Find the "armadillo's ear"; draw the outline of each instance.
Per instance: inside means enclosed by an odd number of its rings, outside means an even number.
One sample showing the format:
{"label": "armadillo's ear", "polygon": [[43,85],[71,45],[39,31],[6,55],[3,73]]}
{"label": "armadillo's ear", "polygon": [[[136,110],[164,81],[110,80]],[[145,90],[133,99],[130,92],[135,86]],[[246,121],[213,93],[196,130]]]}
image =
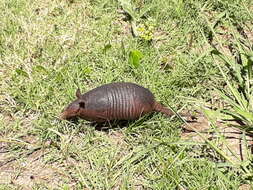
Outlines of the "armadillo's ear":
{"label": "armadillo's ear", "polygon": [[84,101],[80,101],[79,104],[80,108],[83,108],[84,110],[85,106],[85,102]]}
{"label": "armadillo's ear", "polygon": [[76,97],[79,98],[81,97],[81,92],[79,88],[76,90]]}

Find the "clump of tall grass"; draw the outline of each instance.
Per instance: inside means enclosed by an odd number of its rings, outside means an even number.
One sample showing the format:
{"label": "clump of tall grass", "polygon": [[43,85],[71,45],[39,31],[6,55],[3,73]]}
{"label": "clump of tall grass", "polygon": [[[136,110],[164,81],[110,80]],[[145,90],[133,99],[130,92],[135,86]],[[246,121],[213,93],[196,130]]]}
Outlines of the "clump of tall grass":
{"label": "clump of tall grass", "polygon": [[[218,67],[224,83],[224,88],[216,88],[214,89],[218,94],[221,101],[225,102],[225,106],[220,107],[216,110],[206,112],[208,117],[210,113],[215,112],[216,116],[224,121],[225,125],[239,128],[242,132],[242,141],[246,146],[247,160],[240,160],[240,158],[236,161],[231,160],[224,151],[216,145],[206,139],[207,143],[218,152],[231,167],[235,167],[239,169],[240,176],[244,179],[253,179],[253,168],[252,161],[253,159],[249,144],[246,139],[246,135],[253,136],[253,56],[252,45],[249,40],[245,39],[236,31],[232,31],[231,35],[232,37],[230,42],[230,55],[224,46],[224,43],[209,23],[210,29],[216,41],[218,42],[216,46],[212,44],[212,49],[210,53],[213,59],[214,64]],[[216,123],[211,121],[213,127],[216,127]],[[230,150],[234,156],[233,150]]]}

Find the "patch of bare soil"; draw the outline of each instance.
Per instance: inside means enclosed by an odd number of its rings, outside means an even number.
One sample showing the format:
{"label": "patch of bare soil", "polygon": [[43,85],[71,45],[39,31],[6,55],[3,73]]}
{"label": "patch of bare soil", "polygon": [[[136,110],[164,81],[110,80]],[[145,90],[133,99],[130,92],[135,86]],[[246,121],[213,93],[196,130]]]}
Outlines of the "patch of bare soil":
{"label": "patch of bare soil", "polygon": [[112,142],[113,143],[118,146],[124,146],[126,144],[124,140],[124,135],[120,132],[114,131],[110,134],[110,138]]}
{"label": "patch of bare soil", "polygon": [[250,134],[246,134],[246,139],[244,139],[242,132],[238,128],[231,126],[224,125],[223,123],[219,122],[216,123],[216,128],[213,128],[205,117],[201,117],[200,119],[199,117],[197,122],[189,123],[190,124],[184,126],[184,130],[181,135],[182,139],[191,140],[197,142],[204,142],[204,138],[203,140],[195,131],[199,132],[207,139],[213,141],[218,145],[221,150],[225,151],[225,152],[233,161],[246,160],[248,156],[248,154],[251,154],[253,150],[253,139],[251,135]]}
{"label": "patch of bare soil", "polygon": [[[68,177],[68,172],[61,164],[54,162],[55,163],[46,164],[43,157],[50,151],[44,148],[36,148],[31,151],[24,151],[24,154],[17,154],[16,156],[12,154],[8,147],[8,143],[0,143],[0,184],[5,184],[14,186],[26,190],[31,189],[36,186],[48,188],[50,189],[62,186],[64,184],[68,184],[70,188],[71,186],[75,185],[75,181]],[[34,141],[30,136],[25,139],[28,139]]]}
{"label": "patch of bare soil", "polygon": [[[73,159],[71,156],[65,159],[59,160],[51,160],[49,155],[52,155],[52,147],[50,142],[46,143],[42,146],[43,145],[37,145],[39,140],[34,136],[24,136],[19,138],[21,138],[23,142],[27,143],[22,150],[22,147],[17,152],[11,149],[10,143],[16,143],[14,142],[0,142],[0,184],[4,184],[9,185],[16,188],[20,188],[23,190],[28,190],[32,189],[36,187],[43,187],[47,189],[54,189],[61,188],[67,185],[70,189],[74,189],[78,184],[77,174],[73,173],[73,169],[76,168],[89,169],[90,165],[86,161]],[[107,134],[110,141],[112,145],[119,146],[125,146],[124,136],[121,132],[113,131]],[[73,143],[80,144],[79,140],[71,142]],[[61,156],[59,154],[59,159]]]}

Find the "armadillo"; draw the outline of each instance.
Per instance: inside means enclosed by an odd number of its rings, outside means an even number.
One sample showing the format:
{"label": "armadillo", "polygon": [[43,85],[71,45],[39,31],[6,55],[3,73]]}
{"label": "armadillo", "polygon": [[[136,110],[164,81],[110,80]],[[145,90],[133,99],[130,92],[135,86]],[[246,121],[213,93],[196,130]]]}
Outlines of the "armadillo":
{"label": "armadillo", "polygon": [[76,95],[77,99],[68,105],[62,113],[60,117],[62,119],[69,119],[77,117],[90,121],[101,122],[116,120],[135,120],[146,114],[153,112],[161,112],[168,116],[172,116],[174,114],[172,111],[155,100],[155,98],[151,91],[139,85],[133,83],[125,82],[118,82],[106,84],[91,90],[83,94],[77,88]]}

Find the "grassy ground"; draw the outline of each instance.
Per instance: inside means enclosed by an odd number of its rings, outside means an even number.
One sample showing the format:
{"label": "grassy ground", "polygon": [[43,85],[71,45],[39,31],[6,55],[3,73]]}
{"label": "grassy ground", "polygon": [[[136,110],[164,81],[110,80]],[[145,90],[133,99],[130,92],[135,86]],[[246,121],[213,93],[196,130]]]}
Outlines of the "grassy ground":
{"label": "grassy ground", "polygon": [[[125,125],[98,131],[96,127],[85,121],[80,121],[76,124],[58,120],[58,115],[69,102],[74,99],[75,90],[79,87],[84,92],[105,83],[117,81],[131,81],[149,88],[160,102],[175,109],[196,109],[186,98],[193,98],[210,103],[217,102],[212,91],[213,87],[221,88],[224,83],[210,53],[217,41],[212,35],[212,30],[216,31],[226,53],[230,55],[229,46],[234,43],[230,34],[236,33],[245,39],[238,26],[242,28],[249,41],[253,40],[252,30],[253,4],[251,0],[232,1],[204,0],[177,1],[167,0],[152,1],[136,0],[129,4],[125,1],[107,0],[56,0],[52,1],[0,0],[0,173],[0,189],[75,189],[207,189],[238,189],[243,184],[251,183],[246,177],[240,175],[240,170],[221,164],[225,161],[206,144],[183,142],[181,138],[182,123],[176,118],[167,118],[160,114],[156,114]],[[143,55],[139,65],[133,65],[129,60],[129,52],[139,50]],[[133,22],[127,12],[133,15],[140,36],[134,37],[132,33]],[[149,34],[142,35],[140,28],[145,32],[149,31]]]}

